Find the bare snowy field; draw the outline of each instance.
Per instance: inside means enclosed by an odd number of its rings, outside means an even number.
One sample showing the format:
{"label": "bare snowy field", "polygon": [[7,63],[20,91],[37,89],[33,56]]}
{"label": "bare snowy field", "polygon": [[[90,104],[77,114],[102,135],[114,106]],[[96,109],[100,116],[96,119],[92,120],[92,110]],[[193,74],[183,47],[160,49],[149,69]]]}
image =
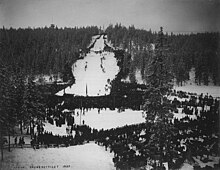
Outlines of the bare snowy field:
{"label": "bare snowy field", "polygon": [[205,96],[208,92],[208,95],[212,95],[214,97],[220,97],[220,86],[207,86],[203,85],[199,86],[194,84],[193,85],[187,84],[188,85],[180,86],[174,86],[174,89],[178,91],[184,91],[186,92],[197,93],[199,96],[202,92]]}
{"label": "bare snowy field", "polygon": [[[113,111],[108,109],[104,110],[100,110],[100,113],[98,113],[98,109],[92,109],[87,112],[84,113],[86,114],[81,113],[81,125],[83,120],[85,121],[85,124],[91,127],[99,130],[104,129],[104,130],[118,127],[122,127],[122,126],[135,124],[142,123],[146,120],[143,116],[142,111],[135,111],[128,109],[122,112],[118,112],[118,110],[113,110]],[[51,123],[45,123],[44,127],[45,131],[51,132],[55,135],[59,134],[60,136],[67,135],[66,131],[67,125],[68,124],[62,125],[62,127],[57,127],[54,125],[49,124]],[[80,125],[80,114],[79,115],[79,116],[74,115],[75,120],[75,124]],[[75,112],[79,112],[80,113],[80,110],[75,110]]]}
{"label": "bare snowy field", "polygon": [[199,96],[202,92],[204,95],[209,94],[207,95],[212,95],[214,97],[220,97],[220,86],[214,86],[212,82],[211,81],[209,86],[203,85],[197,85],[195,82],[195,70],[196,69],[192,68],[189,74],[189,81],[185,82],[183,86],[179,86],[175,85],[174,88],[174,89],[178,91],[183,91],[193,93],[197,93]]}
{"label": "bare snowy field", "polygon": [[25,149],[18,148],[14,149],[10,152],[4,151],[5,157],[4,162],[0,162],[0,170],[18,170],[43,169],[72,170],[114,170],[115,168],[112,161],[113,155],[109,151],[105,151],[104,147],[99,146],[93,143],[88,143],[88,144],[73,146],[65,148],[56,148],[40,149],[36,150],[29,148],[23,148]]}
{"label": "bare snowy field", "polygon": [[[134,124],[141,123],[145,121],[144,117],[142,115],[142,111],[135,111],[128,109],[122,112],[118,112],[118,110],[116,110],[112,111],[108,109],[106,110],[101,110],[99,115],[98,113],[98,109],[92,109],[85,113],[85,115],[82,115],[82,120],[84,120],[86,124],[93,128],[95,128],[99,130],[103,128],[104,129],[109,129],[123,126],[128,125]],[[80,124],[80,116],[76,117],[75,116],[76,124]]]}

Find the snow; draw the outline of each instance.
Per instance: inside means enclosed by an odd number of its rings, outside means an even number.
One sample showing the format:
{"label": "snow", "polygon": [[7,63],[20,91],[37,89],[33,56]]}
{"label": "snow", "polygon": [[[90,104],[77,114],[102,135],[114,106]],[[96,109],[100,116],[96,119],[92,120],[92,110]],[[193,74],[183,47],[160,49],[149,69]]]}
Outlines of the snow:
{"label": "snow", "polygon": [[[175,83],[173,87],[173,89],[177,91],[181,91],[193,93],[197,93],[197,95],[200,95],[202,92],[205,96],[208,92],[208,95],[212,95],[214,97],[220,97],[220,86],[216,86],[211,83],[208,86],[204,85],[197,85],[195,82],[195,71],[192,67],[192,69],[189,73],[189,81],[185,82],[183,86],[179,86]],[[142,78],[140,70],[137,69],[135,73],[136,82],[139,84],[144,84],[145,82]],[[126,82],[130,82],[130,80],[128,79],[126,79]],[[184,100],[186,99],[181,99]]]}
{"label": "snow", "polygon": [[179,120],[187,116],[191,119],[193,120],[197,118],[197,116],[195,115],[190,115],[178,113],[172,113],[174,114],[173,118],[177,118]]}
{"label": "snow", "polygon": [[[47,166],[49,167],[40,169],[52,169],[48,166],[59,166],[53,169],[86,169],[101,169],[110,170],[115,169],[112,161],[113,155],[109,150],[105,151],[104,147],[101,147],[91,142],[87,144],[83,145],[72,146],[67,148],[49,148],[47,149],[43,148],[36,150],[31,149],[33,148],[13,148],[11,152],[4,151],[4,155],[5,161],[2,163],[0,163],[0,169],[20,169],[30,169],[30,165],[39,166]],[[141,123],[146,120],[142,117],[142,111],[133,111],[129,109],[125,109],[125,111],[119,113],[118,110],[110,110],[108,109],[104,110],[100,110],[100,114],[98,114],[98,109],[92,109],[85,113],[85,115],[81,114],[81,120],[85,120],[85,124],[97,129],[107,129],[119,127],[132,124]],[[62,125],[62,127],[57,127],[48,123],[45,123],[44,129],[49,132],[51,132],[54,134],[67,135],[66,130],[67,125]],[[76,124],[80,124],[80,116],[74,115]],[[25,136],[26,142],[24,143],[30,144],[30,140]],[[70,167],[64,168],[63,165],[70,165]],[[75,110],[75,113],[80,112],[80,110]],[[14,137],[11,140],[12,144],[14,141]],[[20,156],[24,154],[26,156]]]}
{"label": "snow", "polygon": [[213,86],[209,85],[210,86],[200,85],[201,86],[193,84],[192,85],[188,84],[187,85],[181,86],[174,86],[174,89],[178,91],[183,91],[193,93],[197,93],[199,96],[202,92],[205,96],[208,92],[208,95],[212,95],[214,97],[220,97],[220,86],[215,86],[211,85]]}
{"label": "snow", "polygon": [[204,163],[199,159],[198,159],[195,157],[192,158],[198,163],[198,165],[202,168],[203,168],[207,166],[210,166],[214,168],[214,165],[219,163],[220,157],[217,157],[209,156],[209,159],[213,161],[211,161],[206,163]]}
{"label": "snow", "polygon": [[62,127],[58,127],[55,125],[53,125],[49,123],[45,123],[44,130],[48,132],[52,132],[54,136],[55,135],[66,136],[67,135],[66,130],[67,126],[68,128],[67,124],[60,126]]}
{"label": "snow", "polygon": [[[4,162],[0,162],[0,169],[24,169],[22,170],[31,169],[66,169],[64,170],[73,169],[81,169],[85,170],[90,169],[100,169],[111,170],[116,169],[112,161],[113,154],[108,151],[105,151],[104,147],[99,146],[92,142],[82,145],[73,146],[65,148],[49,148],[47,149],[43,148],[35,150],[31,148],[12,148],[12,152],[4,151]],[[117,65],[117,61],[112,52],[103,51],[105,44],[107,44],[106,40],[103,35],[97,35],[92,38],[92,42],[95,42],[94,46],[85,57],[86,58],[77,61],[72,67],[73,74],[76,79],[76,83],[64,90],[59,91],[56,95],[62,96],[64,93],[85,96],[109,95],[111,88],[111,82],[119,72],[119,68]],[[107,109],[98,111],[98,109],[91,109],[82,114],[81,110],[75,110],[75,113],[79,112],[80,116],[74,115],[75,123],[79,125],[84,120],[86,125],[88,125],[92,128],[101,129],[109,129],[128,125],[141,123],[145,122],[145,118],[143,116],[142,111],[137,111],[126,109],[122,112]],[[183,91],[200,94],[208,94],[214,97],[220,97],[220,86],[199,86],[193,83],[193,81],[190,81],[184,86],[179,87],[174,85],[174,89],[178,91]],[[61,127],[57,127],[46,122],[44,127],[45,131],[51,132],[55,135],[67,135],[66,130],[67,126],[66,124]],[[142,78],[140,70],[136,70],[136,76],[137,83],[143,84],[144,82]],[[174,117],[180,119],[187,115],[181,113],[181,108],[178,108],[178,113],[174,113]],[[180,170],[190,170],[194,167],[188,163],[184,163]],[[206,164],[201,162],[199,159],[194,158],[197,163],[202,167],[206,167]],[[30,138],[25,137],[25,143],[30,143]],[[188,115],[191,119],[196,119],[196,115]],[[49,82],[49,77],[45,77],[46,81]],[[11,137],[12,144],[14,141],[14,137]],[[219,160],[213,158],[215,163]],[[213,161],[212,164],[208,163],[208,165],[214,166]],[[143,130],[140,134],[146,134]],[[182,140],[181,146],[185,146]],[[191,80],[193,76],[191,73]]]}
{"label": "snow", "polygon": [[194,170],[194,167],[191,165],[187,163],[183,163],[183,166],[179,169],[182,170]]}
{"label": "snow", "polygon": [[[54,75],[56,74],[52,74],[50,75],[36,75],[35,78],[34,82],[38,83],[40,78],[41,80],[42,78],[43,83],[54,83],[55,81],[59,82],[63,82],[62,81],[60,74]],[[56,79],[54,78],[57,77]],[[61,84],[63,83],[58,83]]]}
{"label": "snow", "polygon": [[115,48],[111,42],[112,41],[107,42],[106,40],[105,44],[114,50],[115,50]]}
{"label": "snow", "polygon": [[97,36],[96,41],[93,48],[92,47],[91,51],[102,51],[104,49],[105,43],[104,45],[105,41],[104,36],[105,35],[100,36],[100,38],[98,38]]}
{"label": "snow", "polygon": [[121,80],[121,82],[130,83],[131,81],[130,82],[130,77],[128,75],[126,78]]}
{"label": "snow", "polygon": [[89,48],[95,43],[96,39],[97,39],[101,36],[99,35],[96,35],[92,36],[92,38],[90,44],[86,47]]}
{"label": "snow", "polygon": [[189,98],[181,98],[177,96],[168,96],[168,99],[173,101],[175,98],[179,101],[181,102],[185,101],[189,101],[191,99]]}
{"label": "snow", "polygon": [[[128,125],[141,123],[145,122],[145,118],[142,117],[142,111],[134,111],[130,109],[125,109],[125,111],[119,113],[117,110],[110,110],[108,109],[104,110],[100,110],[100,114],[98,114],[98,109],[92,109],[85,113],[85,115],[81,115],[81,120],[84,120],[86,125],[88,125],[93,128],[95,128],[99,130],[103,128],[104,129],[109,129],[123,126]],[[75,120],[76,124],[80,124],[80,116],[75,116]]]}
{"label": "snow", "polygon": [[[135,75],[133,76],[135,76],[135,80],[137,84],[146,84],[146,82],[142,77],[141,70],[140,69],[136,69],[135,71]],[[130,75],[127,76],[127,77],[121,80],[122,82],[131,83]]]}
{"label": "snow", "polygon": [[208,92],[208,94],[213,96],[214,97],[220,97],[220,86],[214,86],[211,82],[210,85],[206,86],[207,85],[197,85],[195,82],[195,70],[193,67],[189,73],[189,81],[185,82],[183,86],[179,86],[175,84],[174,89],[178,91],[184,91],[192,93],[197,93],[199,96],[202,92],[205,96]]}
{"label": "snow", "polygon": [[163,163],[163,164],[165,168],[165,170],[166,170],[170,169],[168,167],[168,162],[167,162]]}
{"label": "snow", "polygon": [[96,42],[91,50],[86,56],[85,58],[81,60],[77,60],[77,61],[73,66],[72,68],[76,81],[72,86],[68,87],[64,90],[63,90],[59,91],[56,95],[61,96],[63,95],[65,90],[66,95],[67,94],[72,94],[80,96],[91,96],[106,95],[110,94],[110,87],[111,89],[110,81],[112,81],[118,73],[119,72],[119,68],[117,65],[117,61],[115,57],[113,52],[107,52],[105,51],[100,53],[96,53],[96,51],[102,51],[104,47],[104,43],[105,39],[102,35],[100,38],[96,40]]}
{"label": "snow", "polygon": [[139,70],[138,68],[135,72],[135,78],[137,83],[140,84],[145,84],[145,82],[142,77],[141,72],[140,68]]}
{"label": "snow", "polygon": [[[75,113],[79,112],[79,116],[76,115],[74,116],[75,120],[75,124],[79,125],[82,124],[83,119],[84,120],[86,125],[99,130],[104,129],[104,130],[119,127],[123,127],[121,126],[136,124],[145,122],[145,118],[142,115],[142,111],[134,111],[129,109],[125,109],[125,111],[119,113],[117,110],[110,110],[108,109],[104,110],[100,110],[100,113],[98,113],[98,109],[92,109],[85,112],[85,114],[81,113],[81,123],[80,122],[80,110],[76,108]],[[52,124],[46,122],[44,127],[45,131],[50,132],[51,132],[55,135],[66,136],[67,134],[66,132],[67,124],[63,125],[60,127],[56,127],[56,125],[50,125]],[[72,135],[74,136],[74,132]]]}
{"label": "snow", "polygon": [[46,169],[51,170],[49,169],[70,170],[74,169],[91,170],[114,170],[115,168],[113,162],[112,163],[113,154],[108,151],[105,151],[104,147],[99,146],[92,142],[82,145],[73,146],[65,148],[49,148],[47,149],[43,148],[35,150],[28,148],[22,148],[24,149],[19,148],[13,149],[12,152],[4,152],[4,161],[0,163],[0,169],[5,170],[9,170],[20,169],[24,170],[37,169]]}

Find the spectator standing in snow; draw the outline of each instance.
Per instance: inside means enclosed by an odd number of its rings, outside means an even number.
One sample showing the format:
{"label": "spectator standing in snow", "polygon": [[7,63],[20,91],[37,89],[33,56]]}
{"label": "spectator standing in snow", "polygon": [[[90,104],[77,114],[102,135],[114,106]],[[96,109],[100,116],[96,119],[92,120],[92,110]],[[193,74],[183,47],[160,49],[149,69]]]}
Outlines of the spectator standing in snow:
{"label": "spectator standing in snow", "polygon": [[18,143],[21,147],[22,148],[23,148],[23,144],[22,137],[19,138],[19,143]]}
{"label": "spectator standing in snow", "polygon": [[17,135],[14,140],[14,144],[17,148]]}

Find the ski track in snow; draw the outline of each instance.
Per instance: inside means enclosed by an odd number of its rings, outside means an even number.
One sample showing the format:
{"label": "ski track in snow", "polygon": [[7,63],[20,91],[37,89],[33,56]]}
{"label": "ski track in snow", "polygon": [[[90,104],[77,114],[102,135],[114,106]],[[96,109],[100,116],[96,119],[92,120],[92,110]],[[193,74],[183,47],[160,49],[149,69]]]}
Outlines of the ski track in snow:
{"label": "ski track in snow", "polygon": [[119,68],[117,65],[117,61],[115,57],[113,52],[100,52],[104,50],[105,43],[104,45],[105,40],[103,35],[98,39],[97,39],[95,44],[94,45],[94,46],[86,56],[84,59],[77,60],[77,62],[73,64],[72,70],[76,80],[75,84],[63,90],[59,91],[56,95],[62,96],[65,90],[66,95],[67,94],[72,94],[80,96],[87,96],[85,95],[91,96],[106,95],[110,94],[110,90],[111,86],[108,82],[108,78],[111,82],[119,72]]}

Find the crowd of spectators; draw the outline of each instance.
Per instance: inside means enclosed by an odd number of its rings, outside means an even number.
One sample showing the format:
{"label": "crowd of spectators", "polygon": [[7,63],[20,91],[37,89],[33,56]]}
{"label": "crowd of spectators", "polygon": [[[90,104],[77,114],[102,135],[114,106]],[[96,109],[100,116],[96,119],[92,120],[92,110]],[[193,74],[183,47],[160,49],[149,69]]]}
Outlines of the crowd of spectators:
{"label": "crowd of spectators", "polygon": [[73,132],[69,134],[63,136],[59,135],[55,135],[50,132],[45,131],[41,133],[35,134],[31,141],[31,145],[34,149],[38,148],[37,149],[41,146],[50,147],[57,147],[64,146],[66,147],[75,145],[82,144],[89,141],[94,140],[94,136],[98,131],[95,129],[93,129],[86,125],[74,125],[72,131],[73,129]]}
{"label": "crowd of spectators", "polygon": [[[219,104],[219,100],[210,96],[202,94],[198,96],[196,94],[172,91],[169,95],[175,97],[170,102],[172,107],[172,111],[178,114],[185,114],[184,118],[174,118],[171,120],[166,120],[169,124],[173,125],[174,129],[168,150],[164,153],[162,158],[163,162],[168,162],[169,167],[172,169],[179,169],[185,160],[195,165],[195,169],[202,169],[199,165],[195,164],[195,159],[198,159],[204,163],[213,161],[212,158],[218,156],[218,138],[219,110],[218,112]],[[48,148],[50,145],[57,146],[71,146],[86,143],[90,141],[94,141],[99,145],[105,147],[105,150],[114,153],[113,162],[118,169],[128,169],[132,167],[135,168],[144,166],[149,163],[148,161],[158,159],[158,149],[156,145],[155,146],[149,145],[153,133],[151,131],[152,122],[138,124],[115,128],[107,130],[99,130],[93,129],[86,125],[74,125],[74,117],[60,111],[60,112],[53,115],[56,120],[64,125],[66,120],[70,126],[72,126],[71,132],[76,133],[65,136],[61,136],[46,132],[36,135],[32,141],[33,148],[40,144],[45,144]],[[215,169],[219,168],[219,164],[215,164],[214,168],[207,165],[205,169]],[[156,162],[151,162],[153,167],[156,166]],[[189,116],[194,115],[194,120]]]}
{"label": "crowd of spectators", "polygon": [[[181,92],[175,92],[171,95],[175,94],[176,98],[171,103],[174,110],[178,110],[178,108],[184,108],[180,114],[184,113],[187,115],[181,119],[175,118],[167,123],[173,124],[175,130],[170,143],[170,151],[167,151],[164,155],[163,160],[168,163],[170,168],[176,169],[180,168],[184,161],[190,161],[191,163],[195,163],[195,159],[198,159],[204,163],[213,162],[212,158],[218,156],[218,134],[219,114],[218,110],[219,106],[219,100],[215,99],[211,96],[201,94],[200,96],[195,96],[197,95]],[[156,148],[148,148],[148,146],[151,134],[150,129],[150,124],[144,123],[143,124],[128,126],[99,132],[97,138],[97,143],[103,145],[106,149],[110,148],[111,153],[113,150],[115,157],[114,155],[113,161],[119,169],[125,169],[128,167],[139,167],[146,164],[146,160],[150,157],[157,157]],[[210,169],[219,169],[219,164],[213,168],[207,165],[203,168]],[[193,113],[196,117],[195,119],[189,118]],[[195,165],[195,168],[202,168],[198,165]]]}

